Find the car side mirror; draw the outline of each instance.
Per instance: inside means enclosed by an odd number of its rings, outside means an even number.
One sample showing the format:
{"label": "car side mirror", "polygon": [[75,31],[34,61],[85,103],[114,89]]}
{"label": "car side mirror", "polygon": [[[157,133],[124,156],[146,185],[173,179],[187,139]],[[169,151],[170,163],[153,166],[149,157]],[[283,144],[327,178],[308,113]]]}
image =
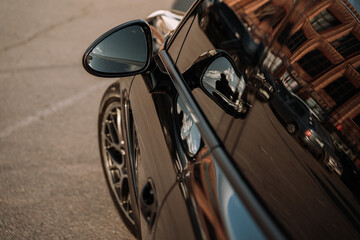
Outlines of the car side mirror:
{"label": "car side mirror", "polygon": [[[236,117],[244,117],[250,108],[250,105],[247,100],[247,89],[246,76],[239,71],[230,55],[226,52],[221,50],[212,50],[201,55],[184,75],[185,79],[191,79],[189,85],[195,87],[199,87],[216,103],[226,112]],[[201,72],[201,75],[197,74]]]}
{"label": "car side mirror", "polygon": [[92,75],[103,77],[119,77],[135,75],[146,71],[149,65],[152,54],[152,40],[150,27],[144,20],[135,20],[118,26],[105,33],[92,43],[89,48],[85,51],[82,62],[85,69]]}

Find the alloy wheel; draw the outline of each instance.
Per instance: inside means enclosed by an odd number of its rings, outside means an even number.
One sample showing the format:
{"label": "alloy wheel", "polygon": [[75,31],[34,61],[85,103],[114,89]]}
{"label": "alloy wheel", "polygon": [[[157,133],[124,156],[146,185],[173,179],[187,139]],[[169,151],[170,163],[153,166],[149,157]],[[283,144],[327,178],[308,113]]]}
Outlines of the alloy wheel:
{"label": "alloy wheel", "polygon": [[296,129],[296,125],[295,124],[290,122],[291,123],[287,123],[286,128],[289,133],[293,135],[294,133],[295,135]]}
{"label": "alloy wheel", "polygon": [[102,159],[105,172],[108,182],[122,212],[127,219],[132,224],[134,224],[133,213],[133,208],[130,195],[130,190],[128,168],[125,157],[127,153],[124,138],[124,132],[122,126],[122,119],[121,106],[119,102],[113,102],[107,107],[103,115],[101,126],[101,137]]}

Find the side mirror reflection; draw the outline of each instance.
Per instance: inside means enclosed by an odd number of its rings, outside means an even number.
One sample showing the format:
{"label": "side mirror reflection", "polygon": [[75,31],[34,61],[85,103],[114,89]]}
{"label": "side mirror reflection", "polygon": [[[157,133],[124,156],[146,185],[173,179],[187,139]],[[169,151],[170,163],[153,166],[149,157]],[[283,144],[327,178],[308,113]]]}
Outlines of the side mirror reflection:
{"label": "side mirror reflection", "polygon": [[183,140],[184,147],[187,151],[188,154],[192,157],[196,155],[200,149],[201,147],[201,136],[200,132],[191,115],[184,103],[180,97],[178,97],[177,100],[177,114],[180,127],[180,135],[182,142]]}
{"label": "side mirror reflection", "polygon": [[140,20],[121,25],[104,34],[93,43],[84,54],[83,61],[84,68],[90,73],[97,76],[108,77],[117,77],[133,75],[140,73],[145,70],[149,63],[149,56],[152,50],[151,34],[149,26],[144,22]]}
{"label": "side mirror reflection", "polygon": [[201,84],[206,92],[221,106],[230,113],[234,115],[244,114],[248,111],[249,105],[246,100],[246,83],[243,75],[239,74],[235,69],[233,65],[227,57],[221,56],[211,62],[209,66],[206,69],[201,80]]}

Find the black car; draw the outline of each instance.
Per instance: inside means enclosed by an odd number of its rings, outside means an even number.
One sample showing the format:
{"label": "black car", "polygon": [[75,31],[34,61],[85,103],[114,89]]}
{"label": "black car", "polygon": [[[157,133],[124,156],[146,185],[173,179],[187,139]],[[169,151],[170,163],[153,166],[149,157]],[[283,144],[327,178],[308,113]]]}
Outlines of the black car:
{"label": "black car", "polygon": [[276,85],[276,89],[271,97],[270,104],[285,125],[286,129],[290,134],[295,135],[304,135],[306,131],[314,127],[314,122],[316,119],[316,117],[302,100],[294,94],[288,91],[284,85],[284,84],[280,82]]}
{"label": "black car", "polygon": [[308,149],[310,153],[314,155],[314,157],[323,163],[325,167],[339,175],[342,175],[342,166],[338,158],[334,152],[335,151],[332,140],[327,132],[321,124],[318,118],[307,105],[305,102],[296,95],[288,91],[281,81],[275,88],[276,89],[272,95],[270,101],[270,105],[285,126],[286,129],[290,134],[295,136],[298,141]]}
{"label": "black car", "polygon": [[[285,71],[290,60],[281,51],[302,20],[309,22],[305,11],[309,9],[321,9],[325,6],[308,1],[256,1],[234,0],[215,1],[197,0],[186,14],[165,12],[150,15],[147,21],[137,20],[125,23],[109,31],[96,40],[86,51],[83,57],[83,66],[91,74],[102,77],[120,77],[106,91],[100,104],[98,128],[100,155],[104,171],[112,196],[126,224],[137,238],[152,239],[309,239],[355,239],[360,237],[360,206],[346,186],[334,175],[330,174],[308,157],[303,148],[286,133],[266,102],[258,101],[250,87],[256,74],[263,72],[275,79]],[[178,25],[174,30],[168,19],[178,21]]]}
{"label": "black car", "polygon": [[336,151],[336,155],[339,157],[341,164],[343,167],[343,172],[340,178],[351,191],[359,200],[360,202],[360,172],[359,170],[347,155],[342,151],[337,150],[339,151]]}

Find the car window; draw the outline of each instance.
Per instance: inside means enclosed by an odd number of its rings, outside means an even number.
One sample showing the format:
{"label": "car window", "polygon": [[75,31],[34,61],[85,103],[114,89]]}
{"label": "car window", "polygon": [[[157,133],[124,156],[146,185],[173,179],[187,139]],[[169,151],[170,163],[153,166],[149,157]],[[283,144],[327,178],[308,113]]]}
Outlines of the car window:
{"label": "car window", "polygon": [[194,63],[196,59],[204,53],[215,48],[206,35],[199,26],[199,21],[201,21],[198,13],[194,19],[194,23],[190,29],[186,39],[183,44],[182,49],[178,57],[177,66],[182,73],[183,73]]}
{"label": "car window", "polygon": [[303,106],[303,104],[296,99],[293,100],[295,101],[293,101],[289,104],[292,109],[300,116],[310,115],[309,114],[309,112],[305,106]]}
{"label": "car window", "polygon": [[167,46],[167,51],[171,57],[175,64],[176,62],[177,64],[177,59],[183,45],[183,43],[187,36],[189,29],[193,23],[195,16],[196,12],[195,11],[193,12],[189,12],[189,15],[186,15],[183,20],[180,24],[179,28],[175,31],[174,35],[169,39],[169,42]]}

